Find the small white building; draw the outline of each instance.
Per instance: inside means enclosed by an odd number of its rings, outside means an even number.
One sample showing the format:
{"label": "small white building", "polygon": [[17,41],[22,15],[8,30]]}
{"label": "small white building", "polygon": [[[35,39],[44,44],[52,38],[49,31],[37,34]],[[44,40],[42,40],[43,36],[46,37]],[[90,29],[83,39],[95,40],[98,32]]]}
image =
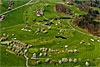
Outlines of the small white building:
{"label": "small white building", "polygon": [[100,40],[97,40],[97,42],[100,42]]}
{"label": "small white building", "polygon": [[62,61],[61,60],[57,61],[60,63],[58,64],[62,64]]}
{"label": "small white building", "polygon": [[68,62],[68,59],[66,58],[62,58],[62,62]]}
{"label": "small white building", "polygon": [[75,64],[77,61],[77,59],[75,57],[73,61]]}
{"label": "small white building", "polygon": [[69,62],[73,62],[73,61],[70,57]]}
{"label": "small white building", "polygon": [[33,56],[33,58],[36,58],[36,53],[34,53]]}
{"label": "small white building", "polygon": [[50,60],[48,57],[45,61],[45,62],[49,62]]}
{"label": "small white building", "polygon": [[89,44],[88,42],[88,46],[91,46],[90,42]]}
{"label": "small white building", "polygon": [[89,62],[86,61],[85,65],[88,66],[89,66]]}
{"label": "small white building", "polygon": [[94,42],[94,39],[89,39],[93,42]]}
{"label": "small white building", "polygon": [[43,10],[37,9],[36,8],[37,14],[37,16],[43,16]]}
{"label": "small white building", "polygon": [[39,56],[42,56],[43,54],[44,53],[40,53]]}
{"label": "small white building", "polygon": [[65,48],[69,47],[67,46],[69,45],[65,45]]}
{"label": "small white building", "polygon": [[74,52],[78,52],[78,50],[76,49],[74,49]]}

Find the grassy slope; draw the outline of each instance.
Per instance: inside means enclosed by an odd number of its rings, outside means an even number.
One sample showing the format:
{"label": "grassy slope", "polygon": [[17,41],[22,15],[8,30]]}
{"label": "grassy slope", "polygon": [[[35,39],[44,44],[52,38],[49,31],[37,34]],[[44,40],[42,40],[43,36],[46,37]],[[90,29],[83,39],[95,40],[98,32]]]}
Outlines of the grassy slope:
{"label": "grassy slope", "polygon": [[[88,41],[89,42],[91,41],[89,39],[92,37],[88,37],[75,31],[76,32],[72,32],[74,37],[71,38],[66,41],[67,40],[63,41],[65,40],[60,40],[62,41],[61,46],[64,46],[66,43],[69,44],[71,49],[72,49],[76,46],[77,46],[79,47],[79,51],[82,51],[78,54],[73,55],[64,53],[63,55],[61,52],[61,55],[53,54],[55,55],[51,58],[59,59],[57,58],[66,57],[70,57],[68,58],[73,57],[71,58],[77,57],[78,58],[80,57],[85,60],[82,61],[86,61],[86,58],[87,60],[90,55],[90,59],[95,58],[96,60],[96,57],[100,56],[99,52],[96,52],[95,56],[94,54],[96,50],[99,50],[99,43],[95,42],[98,44],[97,45],[96,47],[95,44],[96,43],[92,44],[92,47],[89,47],[87,45]],[[54,43],[44,44],[37,43],[35,44],[34,42],[34,47],[36,44],[36,48],[41,47],[42,47],[42,45],[49,48],[50,47],[60,50],[58,49],[61,49],[59,44],[59,46]],[[44,16],[46,16],[47,18],[50,17],[48,18],[53,17],[53,15],[55,15],[54,16],[59,14],[52,12],[53,9],[48,7],[49,8],[45,8],[46,10],[44,12]],[[77,10],[75,6],[73,6],[68,8],[71,8],[75,13],[80,14],[84,14],[86,13],[78,10]],[[86,42],[83,46],[79,46],[79,43],[82,39],[86,41]],[[94,64],[95,63],[97,66],[97,62],[92,62],[91,63],[92,67]],[[52,40],[51,38],[52,41],[54,39],[56,42],[57,40],[53,38],[51,36]],[[35,8],[32,10],[36,9],[36,6],[36,5],[34,6]],[[67,65],[72,65],[74,64],[70,64],[70,63]],[[79,63],[76,65],[80,64],[82,63]],[[52,5],[49,6],[51,7],[54,5],[50,6]],[[39,37],[41,35],[40,33]],[[54,13],[54,14],[50,14],[53,13]],[[43,34],[42,35],[44,38]],[[87,53],[90,52],[89,54]],[[63,64],[66,65],[68,64]],[[38,6],[37,8],[39,8]],[[30,15],[32,15],[31,13]],[[39,20],[41,20],[40,18]],[[57,35],[56,33],[55,35]],[[46,38],[48,38],[47,36]],[[95,46],[95,48],[93,47]],[[86,48],[88,47],[88,49]],[[84,65],[83,63],[82,65]],[[52,33],[53,35],[53,32]],[[74,42],[71,42],[72,41]],[[73,45],[74,44],[76,45]],[[99,55],[96,55],[97,54]]]}
{"label": "grassy slope", "polygon": [[[38,22],[38,21],[42,21],[46,19],[49,19],[49,18],[55,18],[55,17],[68,17],[70,15],[60,14],[59,12],[52,11],[54,10],[55,3],[51,3],[49,4],[50,6],[49,7],[45,7],[45,4],[48,4],[48,2],[46,3],[44,2],[44,3],[41,3],[42,4],[39,3],[32,6],[33,7],[27,8],[27,10],[26,10],[28,13],[24,14],[24,16],[27,16],[30,17],[28,18],[28,21],[27,21],[28,23],[33,23],[33,19],[35,19],[36,18],[36,20]],[[44,17],[38,17],[36,16],[36,9],[39,9],[40,8],[40,9],[44,9],[44,15],[43,15]],[[33,12],[34,10],[35,12]],[[43,7],[44,6],[44,7]],[[28,10],[28,11],[27,10]],[[45,17],[45,18],[44,18]]]}
{"label": "grassy slope", "polygon": [[[100,56],[99,51],[99,43],[98,43],[95,41],[94,43],[90,41],[90,38],[92,38],[85,35],[79,33],[75,31],[70,31],[73,35],[74,36],[67,39],[68,40],[59,39],[55,39],[54,36],[57,35],[58,31],[57,29],[50,30],[48,31],[49,33],[47,34],[39,33],[39,35],[36,35],[34,34],[35,30],[39,27],[43,27],[41,26],[36,26],[32,25],[32,27],[33,31],[31,32],[27,32],[19,30],[24,27],[26,26],[24,25],[18,25],[20,26],[16,26],[12,28],[10,28],[6,30],[2,30],[0,34],[6,33],[7,34],[16,34],[15,36],[17,39],[27,43],[33,44],[36,49],[39,49],[39,47],[46,47],[50,48],[48,47],[59,49],[57,50],[61,50],[60,46],[61,48],[61,46],[65,47],[63,46],[67,44],[69,45],[69,49],[74,49],[76,45],[77,47],[78,45],[78,49],[80,52],[76,54],[60,53],[59,55],[57,54],[52,54],[52,57],[50,57],[56,60],[58,60],[58,58],[61,59],[63,57],[74,58],[74,57],[78,58],[82,58],[82,60],[83,58],[83,63],[76,63],[78,64],[70,63],[64,63],[60,66],[64,65],[71,66],[76,66],[80,64],[82,65],[80,66],[83,66],[85,62],[84,61],[86,61],[86,59],[91,58],[89,59],[93,59],[93,58],[97,60],[95,61],[91,61],[91,65],[93,66],[94,65],[98,65],[97,58]],[[24,22],[22,18],[24,10],[23,12],[22,10],[26,8],[25,6],[23,9],[20,9],[10,13],[7,15],[10,15],[10,17],[7,17],[7,20],[6,18],[4,22],[3,20],[2,27],[8,27],[22,23],[23,24]],[[46,18],[50,18],[53,16],[51,15],[54,14],[53,15],[54,18],[56,14],[62,16],[61,14],[55,12],[55,14],[53,11],[53,13],[52,12],[53,8],[47,7],[49,8],[46,8],[45,14],[44,16],[48,17]],[[36,15],[36,14],[31,11],[29,7],[27,10],[29,11],[28,14],[31,18],[30,20],[27,20],[32,23],[32,20],[31,19],[37,16]],[[23,64],[22,61],[20,59],[22,59],[22,57],[19,59],[17,60],[19,60],[18,63],[19,65],[17,66],[21,65],[21,66],[25,65],[24,61]],[[14,57],[12,54],[10,55],[9,56],[8,61],[10,61],[10,59],[12,59],[13,61],[14,62],[15,60],[13,60],[14,59],[9,57],[12,57],[13,56],[13,57],[17,59],[15,54]],[[79,43],[81,40],[85,40],[85,44],[83,45],[79,45]],[[7,63],[6,65],[10,65],[14,66],[12,65],[17,65],[17,62],[12,64],[11,65],[12,61],[11,63]],[[88,47],[87,44],[89,42],[93,45],[90,47]],[[58,40],[62,40],[61,41],[60,45],[55,44],[58,42]],[[39,37],[43,37],[44,39],[43,38],[42,43],[39,39]],[[4,53],[2,56],[4,56],[1,58],[5,58],[5,53],[6,53],[4,50],[3,54]],[[39,65],[40,67],[41,65],[44,66],[48,64],[44,63]],[[43,20],[42,16],[41,18],[40,16],[38,19],[39,22],[39,20]],[[45,39],[46,41],[48,38],[49,43],[45,43]],[[13,14],[19,15],[14,17],[13,17]],[[57,42],[55,43],[53,43],[52,40],[54,40]],[[2,64],[6,63],[6,59],[3,63],[2,61]],[[36,6],[35,8],[32,8],[32,10],[35,10]],[[16,20],[17,17],[17,19],[21,18],[20,20]],[[7,21],[11,22],[12,23],[7,23]],[[6,48],[2,47],[2,51],[3,49],[6,50],[4,49]],[[12,19],[10,21],[10,18],[14,18]],[[36,41],[34,44],[33,41]],[[20,16],[19,14],[18,12],[20,12]],[[49,12],[51,12],[52,14],[50,14]],[[4,25],[5,23],[6,22],[6,25]],[[51,9],[50,11],[49,11],[49,9]],[[78,13],[77,10],[76,12]],[[53,7],[52,5],[51,7]],[[68,25],[67,23],[66,25]],[[57,27],[56,25],[55,27]],[[66,32],[68,32],[67,30]],[[11,40],[10,38],[9,40]],[[21,64],[19,64],[20,62]],[[48,65],[50,65],[49,63]],[[74,8],[73,9],[74,11]],[[25,35],[27,36],[24,36]]]}
{"label": "grassy slope", "polygon": [[24,7],[22,8],[21,8],[17,10],[7,14],[6,17],[6,19],[0,23],[0,28],[4,28],[3,27],[5,28],[10,27],[16,25],[25,23],[24,22],[23,18],[23,14],[24,10],[28,7]]}
{"label": "grassy slope", "polygon": [[1,56],[0,61],[1,61],[0,64],[1,62],[0,66],[2,67],[15,66],[19,66],[24,67],[25,65],[25,58],[22,56],[17,56],[14,54],[13,54],[6,52],[6,47],[5,46],[1,46],[0,44],[0,58]]}
{"label": "grassy slope", "polygon": [[[0,66],[4,66],[7,67],[7,66],[22,66],[22,67],[25,66],[25,58],[22,56],[19,57],[13,54],[8,53],[5,51],[6,49],[5,47],[1,46],[1,44],[0,44],[0,47],[1,49],[0,49],[0,55],[2,55],[0,57],[2,57],[2,59],[0,59],[0,61],[3,61],[1,63]],[[18,9],[18,10],[14,11],[6,15],[6,19],[4,21],[0,22],[0,30],[3,26],[4,28],[10,27],[15,25],[22,24],[25,22],[23,21],[23,12],[25,10],[25,8],[27,8],[27,7],[23,7],[24,8]],[[2,10],[2,12],[0,12],[0,13],[5,12],[7,7],[9,6],[7,5],[7,1],[4,1],[2,6],[0,5],[0,7],[2,7],[4,10]],[[18,7],[18,6],[22,5],[27,2],[26,1],[21,1],[21,2],[20,1],[15,2],[14,7],[13,8]],[[1,36],[2,32],[0,32],[0,36]],[[14,16],[16,16],[14,17]],[[8,54],[6,55],[6,54]],[[28,1],[27,1],[28,2]],[[16,20],[16,21],[15,20]],[[18,32],[17,32],[18,33]],[[5,59],[4,59],[5,58]]]}
{"label": "grassy slope", "polygon": [[[88,37],[75,31],[75,33],[73,30],[72,34],[73,32],[73,37],[66,39],[68,40],[58,39],[54,39],[54,36],[57,35],[57,31],[56,30],[52,31],[54,30],[51,30],[52,33],[46,34],[47,35],[40,33],[40,34],[36,36],[35,34],[31,35],[33,34],[29,32],[25,32],[21,31],[20,30],[22,27],[23,26],[19,26],[17,27],[16,27],[12,29],[7,30],[3,33],[10,33],[11,34],[16,33],[15,30],[19,30],[15,37],[17,37],[17,39],[31,44],[34,45],[34,46],[37,50],[39,47],[43,47],[43,46],[48,48],[51,47],[56,49],[61,50],[60,46],[63,46],[63,48],[65,44],[68,44],[69,45],[69,49],[74,49],[75,46],[78,46],[78,50],[81,51],[79,53],[75,54],[62,53],[58,55],[56,54],[52,54],[54,55],[50,58],[59,59],[57,58],[61,59],[63,57],[71,58],[70,57],[72,58],[77,57],[75,58],[79,58],[79,57],[83,59],[83,61],[84,61],[89,58],[90,59],[94,58],[95,59],[99,56],[100,56],[99,53],[98,49],[99,51],[99,43],[96,42],[94,43],[89,40],[91,37]],[[46,42],[42,43],[39,42],[42,42],[38,40],[39,37],[43,37],[45,42],[46,39],[50,40],[49,41],[49,42],[50,43],[44,43]],[[81,40],[85,40],[85,44],[83,45],[79,45],[79,43]],[[88,47],[87,43],[89,42],[93,45],[90,47]],[[58,40],[62,40],[61,41],[60,45],[55,44],[58,42]],[[23,37],[24,38],[23,34],[28,36],[27,37],[24,41]],[[56,43],[50,42],[51,39],[52,40],[53,38],[56,42]],[[35,43],[33,43],[34,40],[38,41]],[[73,65],[77,65],[82,63],[77,63],[79,64],[73,64]],[[95,61],[93,63],[97,64],[97,62]],[[69,63],[68,65],[72,65],[72,64]],[[51,37],[47,37],[50,35],[51,35]],[[35,26],[34,28],[36,28]],[[83,63],[82,65],[84,65]]]}
{"label": "grassy slope", "polygon": [[86,14],[86,12],[78,10],[76,6],[70,5],[70,7],[68,8],[72,9],[72,13],[75,15],[76,13],[76,16],[81,14],[83,14],[81,15]]}
{"label": "grassy slope", "polygon": [[[1,0],[0,8],[1,6],[0,11],[0,13],[6,12],[8,7],[11,7],[7,4],[11,1],[7,0]],[[28,2],[30,0],[16,0],[18,1],[11,0],[15,3],[14,4],[12,8],[15,8],[24,4]]]}

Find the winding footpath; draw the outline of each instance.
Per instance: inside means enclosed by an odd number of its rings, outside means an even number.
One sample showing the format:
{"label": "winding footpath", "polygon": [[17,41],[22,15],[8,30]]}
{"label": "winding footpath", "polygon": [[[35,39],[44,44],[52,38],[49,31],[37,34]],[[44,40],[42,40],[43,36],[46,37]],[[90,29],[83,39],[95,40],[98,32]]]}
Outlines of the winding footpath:
{"label": "winding footpath", "polygon": [[28,59],[29,59],[24,53],[24,57],[26,58],[26,67],[30,67],[28,65]]}

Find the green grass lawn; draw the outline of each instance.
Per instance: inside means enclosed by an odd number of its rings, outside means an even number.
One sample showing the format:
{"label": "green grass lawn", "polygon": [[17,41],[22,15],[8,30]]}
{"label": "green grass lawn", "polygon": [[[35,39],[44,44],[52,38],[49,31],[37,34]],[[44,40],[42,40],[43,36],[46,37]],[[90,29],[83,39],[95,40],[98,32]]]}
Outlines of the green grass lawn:
{"label": "green grass lawn", "polygon": [[[20,24],[24,24],[25,23],[23,19],[24,19],[23,14],[24,11],[27,7],[28,6],[21,8],[17,10],[7,14],[5,20],[0,23],[0,28],[5,28],[9,27]],[[15,22],[15,20],[16,20],[16,21]]]}
{"label": "green grass lawn", "polygon": [[16,54],[12,54],[6,51],[6,47],[1,45],[0,43],[0,58],[1,56],[0,61],[0,66],[3,67],[13,66],[11,67],[15,66],[19,66],[24,67],[25,65],[25,60],[24,56],[17,56]]}
{"label": "green grass lawn", "polygon": [[[14,34],[16,35],[12,37],[9,37],[7,41],[0,43],[4,43],[8,41],[12,40],[12,38],[16,38],[16,39],[29,44],[33,45],[35,47],[29,48],[27,54],[29,54],[31,57],[34,51],[35,52],[40,53],[39,48],[45,47],[48,48],[56,49],[61,52],[59,53],[52,53],[48,52],[46,53],[52,55],[49,57],[56,61],[60,60],[65,57],[74,59],[75,58],[82,58],[82,62],[74,63],[69,63],[69,62],[61,64],[61,65],[57,63],[56,67],[63,66],[68,66],[72,67],[77,66],[81,67],[85,66],[85,63],[87,59],[90,59],[90,63],[89,61],[91,67],[98,66],[99,66],[99,61],[97,59],[100,55],[99,51],[100,47],[99,43],[96,41],[100,38],[93,38],[96,40],[93,42],[89,40],[94,37],[90,36],[88,36],[84,34],[80,33],[76,31],[71,30],[67,30],[61,33],[59,32],[61,28],[62,29],[73,29],[69,26],[68,22],[72,19],[61,20],[61,23],[57,25],[54,25],[59,22],[55,20],[53,25],[51,25],[51,30],[48,29],[48,26],[37,25],[33,25],[36,23],[40,23],[37,21],[41,21],[46,19],[42,16],[38,17],[36,15],[36,9],[44,9],[44,15],[48,20],[48,18],[63,17],[72,17],[71,15],[67,15],[59,13],[54,11],[55,1],[57,2],[57,0],[54,0],[52,4],[51,2],[53,1],[49,0],[51,1],[40,2],[34,5],[26,6],[24,7],[7,14],[6,15],[6,19],[4,21],[0,22],[0,37],[1,37],[3,33],[11,35]],[[1,46],[0,44],[1,57],[0,61],[2,61],[1,64],[1,66],[7,67],[8,66],[19,66],[24,67],[25,65],[25,58],[22,56],[18,56],[15,54],[13,54],[6,52],[6,46]],[[76,49],[80,52],[78,53],[74,53],[62,52],[62,50],[65,50],[65,45],[67,45],[69,46],[68,49],[75,49],[76,46],[78,48]],[[85,12],[81,11],[79,11],[74,5],[68,8],[71,8],[73,12],[74,10],[74,14],[76,13],[80,15],[81,14],[85,14]],[[39,35],[36,35],[35,32],[38,28],[44,28],[49,31],[47,32],[49,33],[45,34],[43,32],[39,32]],[[24,31],[20,29],[25,28],[25,22],[31,24],[28,29],[33,31],[30,32],[28,31]],[[38,65],[34,65],[40,67],[42,66],[46,66],[55,67],[49,63],[42,62],[44,63]],[[90,34],[90,33],[83,31],[85,30],[80,30],[80,29],[72,25],[74,28],[88,34]],[[68,39],[55,38],[55,36],[63,36],[67,38]],[[29,59],[29,66],[32,66],[32,62],[37,60],[33,60]],[[86,42],[82,45],[80,45],[80,41],[83,40]],[[47,21],[39,24],[44,24],[49,22],[51,21]],[[44,7],[48,2],[49,6],[48,7]],[[50,56],[43,56],[39,58],[43,58],[48,57]],[[36,22],[33,22],[33,18],[34,20],[36,17]],[[91,46],[88,46],[88,43],[91,43]],[[25,18],[28,17],[28,19],[26,22]],[[4,27],[6,29],[1,29]],[[95,61],[92,60],[95,59]],[[45,61],[43,60],[42,60],[40,61]],[[41,40],[40,38],[41,36]],[[61,26],[63,27],[60,27]],[[58,34],[59,33],[61,34]],[[49,42],[46,42],[47,41]],[[64,48],[61,48],[62,47]]]}
{"label": "green grass lawn", "polygon": [[[11,7],[7,4],[11,1],[7,0],[1,0],[0,4],[1,2],[0,7],[0,13],[6,12],[8,8],[9,7]],[[15,8],[24,4],[28,2],[30,0],[16,0],[18,1],[11,0],[14,2],[14,6],[13,4],[12,8]]]}
{"label": "green grass lawn", "polygon": [[[93,58],[97,60],[97,59],[100,55],[98,49],[99,51],[99,43],[96,42],[98,41],[92,42],[90,40],[91,37],[89,37],[80,33],[79,33],[76,31],[70,31],[73,35],[73,37],[70,37],[66,40],[61,39],[55,39],[54,36],[57,35],[58,35],[57,32],[57,30],[55,29],[50,30],[48,34],[39,33],[39,35],[35,35],[34,33],[36,29],[38,26],[37,27],[33,26],[33,32],[26,32],[19,30],[24,27],[24,25],[22,26],[15,27],[12,29],[8,29],[3,31],[2,33],[11,34],[16,34],[15,36],[17,39],[22,41],[28,43],[32,44],[34,46],[33,50],[34,48],[39,50],[39,48],[44,47],[50,48],[48,47],[50,47],[54,49],[58,49],[59,51],[63,48],[59,48],[62,46],[65,47],[63,46],[67,44],[69,45],[69,49],[74,49],[77,45],[77,47],[79,51],[79,53],[74,54],[70,54],[65,52],[58,55],[55,53],[56,54],[51,54],[53,59],[58,60],[58,58],[61,59],[63,57],[72,58],[76,58],[74,57],[78,58],[82,58],[85,64],[86,59],[90,59],[92,60]],[[85,65],[80,63],[76,64],[72,63],[73,64],[67,63],[65,64],[61,64],[64,65],[71,65],[69,66],[73,65],[71,66],[76,65],[76,66],[80,64],[81,64],[81,66]],[[91,61],[91,66],[92,64],[94,65],[98,65],[98,62],[94,61]],[[81,45],[78,43],[82,40],[85,40],[85,44]],[[88,44],[88,42],[92,44],[92,46],[90,47],[86,44]],[[59,40],[61,40],[61,43],[57,45],[58,41]],[[40,42],[39,37],[42,37],[43,38]],[[27,38],[24,39],[24,35],[27,35]],[[48,40],[48,43],[45,43],[45,40]],[[55,42],[56,43],[53,43],[53,39]],[[14,31],[17,30],[19,31]],[[42,64],[43,65],[46,63]],[[34,42],[35,40],[35,44]]]}
{"label": "green grass lawn", "polygon": [[76,6],[72,5],[71,4],[69,8],[73,10],[71,12],[75,15],[77,16],[80,15],[86,14],[86,12],[78,10],[78,8]]}

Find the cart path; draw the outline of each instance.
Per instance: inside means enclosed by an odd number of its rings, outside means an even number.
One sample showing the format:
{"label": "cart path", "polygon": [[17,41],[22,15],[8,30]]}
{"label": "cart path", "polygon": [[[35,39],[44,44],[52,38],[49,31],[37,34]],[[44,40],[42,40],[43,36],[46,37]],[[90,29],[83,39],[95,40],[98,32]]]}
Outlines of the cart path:
{"label": "cart path", "polygon": [[1,30],[7,30],[7,29],[16,27],[22,25],[26,25],[24,24],[20,24],[16,25],[4,28],[5,29],[0,29]]}
{"label": "cart path", "polygon": [[24,53],[24,56],[26,60],[26,67],[29,67],[28,63],[28,59],[29,59]]}
{"label": "cart path", "polygon": [[33,1],[31,0],[25,4],[15,8],[9,11],[7,11],[3,13],[0,14],[1,15],[6,14],[13,11],[23,7],[30,3],[31,2]]}
{"label": "cart path", "polygon": [[100,37],[94,36],[90,34],[88,34],[84,32],[80,31],[77,29],[75,29],[68,21],[68,23],[72,29],[76,31],[85,35],[95,37],[100,38]]}

